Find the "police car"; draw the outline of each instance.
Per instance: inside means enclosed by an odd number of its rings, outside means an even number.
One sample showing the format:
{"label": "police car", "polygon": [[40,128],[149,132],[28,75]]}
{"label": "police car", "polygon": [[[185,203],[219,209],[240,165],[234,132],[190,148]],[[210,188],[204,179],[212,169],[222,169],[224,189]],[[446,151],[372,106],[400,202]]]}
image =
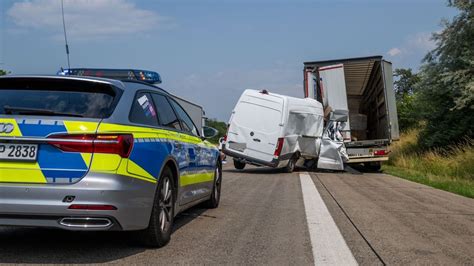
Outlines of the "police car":
{"label": "police car", "polygon": [[134,231],[146,245],[157,247],[163,246],[169,241],[175,216],[180,212],[199,203],[204,203],[211,208],[216,208],[219,204],[222,174],[219,150],[204,139],[215,134],[214,130],[204,130],[208,135],[203,137],[186,112],[170,94],[156,86],[132,79],[118,80],[81,76],[7,76],[0,79],[0,225],[19,226],[50,227],[74,230],[115,230]]}

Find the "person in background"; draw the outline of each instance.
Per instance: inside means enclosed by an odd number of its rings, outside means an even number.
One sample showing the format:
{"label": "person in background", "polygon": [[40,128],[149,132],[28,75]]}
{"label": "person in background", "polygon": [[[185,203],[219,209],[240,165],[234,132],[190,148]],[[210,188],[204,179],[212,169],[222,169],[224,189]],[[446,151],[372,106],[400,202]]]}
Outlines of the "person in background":
{"label": "person in background", "polygon": [[218,147],[219,151],[220,151],[222,163],[225,164],[227,163],[226,159],[226,155],[222,152],[223,145],[225,144],[225,141],[223,137],[221,137],[220,139],[219,137],[218,144],[219,142]]}

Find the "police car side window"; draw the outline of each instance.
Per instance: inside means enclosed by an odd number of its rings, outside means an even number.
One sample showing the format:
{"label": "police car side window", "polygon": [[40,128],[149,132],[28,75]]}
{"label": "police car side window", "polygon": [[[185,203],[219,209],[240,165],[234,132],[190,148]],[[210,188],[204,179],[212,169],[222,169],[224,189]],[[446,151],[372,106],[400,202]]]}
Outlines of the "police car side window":
{"label": "police car side window", "polygon": [[180,123],[169,102],[166,98],[165,96],[158,94],[153,94],[153,99],[155,103],[156,108],[160,123],[162,126],[171,128],[181,130],[181,128]]}
{"label": "police car side window", "polygon": [[184,126],[183,130],[191,133],[196,136],[200,136],[199,135],[196,128],[193,123],[192,120],[182,107],[175,101],[175,100],[171,99],[170,100],[178,116],[181,121],[183,128]]}
{"label": "police car side window", "polygon": [[130,114],[130,121],[135,123],[153,126],[158,126],[157,114],[152,101],[150,94],[148,93],[138,92],[134,100]]}

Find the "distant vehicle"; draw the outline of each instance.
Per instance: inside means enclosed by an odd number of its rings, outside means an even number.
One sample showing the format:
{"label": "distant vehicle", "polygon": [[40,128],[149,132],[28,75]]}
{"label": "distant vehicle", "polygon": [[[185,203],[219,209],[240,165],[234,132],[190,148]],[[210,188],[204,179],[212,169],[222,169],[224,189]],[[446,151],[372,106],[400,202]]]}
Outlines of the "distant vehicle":
{"label": "distant vehicle", "polygon": [[323,109],[321,103],[312,99],[302,99],[266,92],[268,91],[245,90],[236,105],[229,120],[229,126],[223,151],[226,154],[234,158],[234,167],[241,170],[248,164],[278,168],[284,168],[288,172],[292,172],[299,160],[317,158],[319,151],[321,138],[323,131]]}
{"label": "distant vehicle", "polygon": [[[393,81],[392,66],[390,62],[383,60],[382,56],[371,56],[373,57],[351,58],[324,61],[304,62],[304,96],[315,99],[323,104],[326,119],[332,111],[341,110],[348,112],[348,120],[342,123],[341,131],[349,159],[346,163],[363,163],[369,168],[375,170],[380,169],[380,162],[388,160],[389,146],[393,140],[399,140],[399,134],[396,103],[393,88]],[[340,165],[335,161],[334,168],[339,169]],[[325,161],[320,159],[319,163]]]}
{"label": "distant vehicle", "polygon": [[146,245],[157,247],[165,245],[170,239],[174,218],[178,213],[201,202],[206,202],[208,207],[215,208],[219,205],[222,175],[221,163],[218,148],[203,139],[215,136],[216,130],[209,130],[213,135],[202,135],[186,112],[171,94],[155,86],[135,80],[120,81],[100,78],[69,76],[7,76],[0,79],[0,225],[39,227],[49,227],[72,230],[113,230],[134,231]]}

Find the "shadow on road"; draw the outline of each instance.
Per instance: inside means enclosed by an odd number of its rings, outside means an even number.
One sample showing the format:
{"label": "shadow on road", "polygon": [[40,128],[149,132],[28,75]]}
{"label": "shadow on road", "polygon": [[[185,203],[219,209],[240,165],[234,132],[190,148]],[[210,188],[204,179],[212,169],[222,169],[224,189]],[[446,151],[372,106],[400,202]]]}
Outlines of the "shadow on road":
{"label": "shadow on road", "polygon": [[241,170],[233,169],[223,169],[223,172],[232,173],[238,173],[257,174],[268,174],[283,173],[283,170],[281,169],[272,168],[268,167],[256,167],[254,168],[250,168]]}
{"label": "shadow on road", "polygon": [[[32,228],[4,227],[0,227],[0,264],[7,263],[11,263],[68,264],[72,263],[79,264],[101,263],[110,262],[144,252],[147,248],[141,247],[129,232],[75,232],[56,229]],[[196,218],[203,217],[206,210],[199,205],[180,214],[176,217],[173,232],[175,232]]]}

